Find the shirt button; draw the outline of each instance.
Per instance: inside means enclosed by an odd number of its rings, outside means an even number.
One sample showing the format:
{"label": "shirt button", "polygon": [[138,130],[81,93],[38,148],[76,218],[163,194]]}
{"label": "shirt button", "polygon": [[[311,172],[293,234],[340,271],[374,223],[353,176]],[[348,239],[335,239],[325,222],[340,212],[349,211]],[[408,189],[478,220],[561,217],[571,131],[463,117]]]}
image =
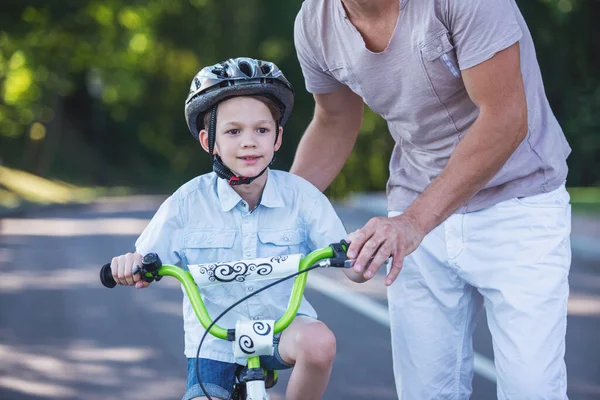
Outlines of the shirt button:
{"label": "shirt button", "polygon": [[284,235],[283,239],[286,243],[287,242],[289,241],[289,237],[285,236]]}
{"label": "shirt button", "polygon": [[443,46],[439,46],[436,48],[438,49],[436,50],[441,52],[443,48],[441,47]]}
{"label": "shirt button", "polygon": [[252,252],[248,251],[244,254],[248,257],[251,257],[251,253]]}
{"label": "shirt button", "polygon": [[240,204],[244,207],[245,207],[248,205],[244,202],[243,202]]}
{"label": "shirt button", "polygon": [[256,320],[260,320],[261,317],[260,316],[256,316],[252,319]]}
{"label": "shirt button", "polygon": [[248,292],[251,292],[255,289],[251,286],[247,287]]}

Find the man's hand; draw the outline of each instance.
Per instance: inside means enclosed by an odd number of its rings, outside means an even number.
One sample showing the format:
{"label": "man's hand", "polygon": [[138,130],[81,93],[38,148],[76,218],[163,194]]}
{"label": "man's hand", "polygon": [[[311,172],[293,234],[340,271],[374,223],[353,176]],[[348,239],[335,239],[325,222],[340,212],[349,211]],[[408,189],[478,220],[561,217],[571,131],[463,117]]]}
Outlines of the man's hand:
{"label": "man's hand", "polygon": [[[356,260],[353,267],[356,273],[362,273],[365,279],[371,279],[379,268],[392,256],[393,260],[392,266],[386,278],[385,285],[390,286],[400,273],[404,258],[415,250],[423,240],[425,233],[419,226],[416,220],[411,218],[407,215],[403,214],[397,217],[389,218],[381,217],[373,218],[362,228],[349,235],[350,244],[347,254],[348,258]],[[367,264],[369,265],[366,271],[363,270]]]}

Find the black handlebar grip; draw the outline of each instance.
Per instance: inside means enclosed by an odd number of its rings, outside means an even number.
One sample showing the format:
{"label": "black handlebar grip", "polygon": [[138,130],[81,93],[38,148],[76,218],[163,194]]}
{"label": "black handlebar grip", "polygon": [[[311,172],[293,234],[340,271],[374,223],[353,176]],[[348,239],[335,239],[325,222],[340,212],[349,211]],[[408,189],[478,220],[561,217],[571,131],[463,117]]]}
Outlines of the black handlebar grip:
{"label": "black handlebar grip", "polygon": [[116,281],[114,280],[110,266],[112,264],[108,263],[101,268],[100,273],[100,279],[103,285],[108,288],[114,288],[116,285]]}

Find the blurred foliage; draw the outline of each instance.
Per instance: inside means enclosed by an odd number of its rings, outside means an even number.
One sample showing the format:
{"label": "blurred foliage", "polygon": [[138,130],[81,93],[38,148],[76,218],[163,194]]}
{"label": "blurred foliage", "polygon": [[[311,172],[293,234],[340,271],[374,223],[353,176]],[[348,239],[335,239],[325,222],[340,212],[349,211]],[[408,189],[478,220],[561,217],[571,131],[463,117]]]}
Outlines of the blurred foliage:
{"label": "blurred foliage", "polygon": [[[188,133],[183,116],[183,104],[192,77],[201,67],[230,57],[245,56],[267,59],[276,62],[296,88],[297,98],[294,113],[286,128],[284,143],[275,167],[287,170],[291,164],[297,143],[313,112],[312,98],[306,91],[293,46],[293,21],[302,1],[256,0],[237,1],[231,0],[46,0],[4,0],[0,17],[0,155],[4,164],[38,174],[87,185],[132,185],[160,190],[173,189],[191,177],[210,170],[209,159]],[[550,102],[574,150],[569,160],[571,169],[569,183],[573,185],[600,185],[600,31],[594,19],[600,12],[600,2],[580,0],[521,0],[519,4],[528,22],[534,38]],[[388,175],[387,166],[393,143],[384,121],[368,109],[357,145],[342,173],[328,191],[337,197],[353,190],[382,190]]]}

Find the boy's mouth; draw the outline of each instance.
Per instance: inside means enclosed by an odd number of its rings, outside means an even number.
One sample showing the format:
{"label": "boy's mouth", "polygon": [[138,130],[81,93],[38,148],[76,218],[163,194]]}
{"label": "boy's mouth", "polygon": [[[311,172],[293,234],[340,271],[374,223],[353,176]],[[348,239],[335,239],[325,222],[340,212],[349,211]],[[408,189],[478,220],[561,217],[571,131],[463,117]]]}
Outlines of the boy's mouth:
{"label": "boy's mouth", "polygon": [[251,156],[247,156],[239,157],[237,158],[239,159],[245,163],[249,164],[253,164],[257,162],[261,157],[260,156],[252,155]]}

